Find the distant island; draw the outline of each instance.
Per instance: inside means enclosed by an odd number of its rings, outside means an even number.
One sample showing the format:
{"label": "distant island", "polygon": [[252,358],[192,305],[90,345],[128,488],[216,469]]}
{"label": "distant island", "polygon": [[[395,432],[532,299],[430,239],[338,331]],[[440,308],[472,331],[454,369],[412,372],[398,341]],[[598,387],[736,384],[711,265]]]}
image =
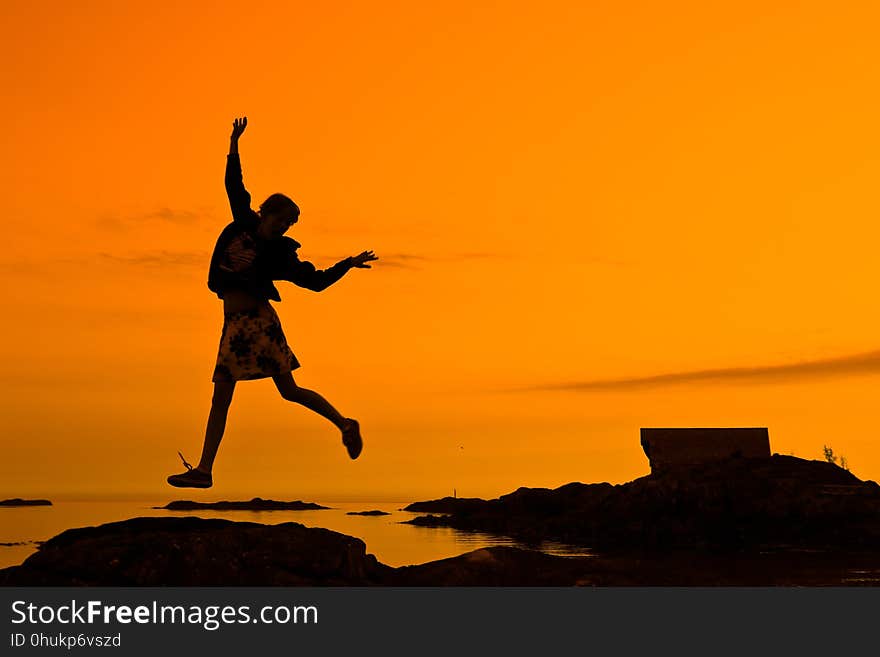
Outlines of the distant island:
{"label": "distant island", "polygon": [[369,510],[367,511],[357,511],[347,512],[346,516],[347,515],[362,516],[377,516],[390,515],[390,513],[385,511],[377,510]]}
{"label": "distant island", "polygon": [[298,501],[283,501],[267,500],[257,497],[247,501],[226,501],[207,503],[184,500],[173,501],[162,507],[153,507],[159,509],[180,511],[203,510],[217,510],[222,511],[237,510],[260,511],[293,510],[321,510],[330,508],[313,503]]}
{"label": "distant island", "polygon": [[0,501],[0,506],[14,507],[25,506],[51,506],[52,502],[48,500],[42,499],[28,500],[20,498],[13,498]]}
{"label": "distant island", "polygon": [[474,509],[479,508],[487,502],[480,498],[460,498],[447,496],[441,499],[412,503],[402,509],[405,511],[429,513],[451,513],[470,508]]}

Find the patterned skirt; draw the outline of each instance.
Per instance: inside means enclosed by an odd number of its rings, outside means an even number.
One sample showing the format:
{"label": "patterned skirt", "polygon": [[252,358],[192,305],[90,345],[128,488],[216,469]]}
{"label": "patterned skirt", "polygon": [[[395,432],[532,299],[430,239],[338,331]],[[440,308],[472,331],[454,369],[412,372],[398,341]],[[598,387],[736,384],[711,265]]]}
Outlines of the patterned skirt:
{"label": "patterned skirt", "polygon": [[250,310],[224,314],[224,321],[217,360],[212,382],[260,379],[286,373],[298,368],[300,364],[288,345],[277,314],[270,304],[266,303]]}

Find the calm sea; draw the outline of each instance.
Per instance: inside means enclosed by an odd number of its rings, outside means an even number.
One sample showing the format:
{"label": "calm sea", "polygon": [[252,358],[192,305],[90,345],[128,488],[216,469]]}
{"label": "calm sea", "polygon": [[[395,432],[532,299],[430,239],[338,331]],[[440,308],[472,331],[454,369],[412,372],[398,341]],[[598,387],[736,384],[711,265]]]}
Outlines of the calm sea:
{"label": "calm sea", "polygon": [[[450,557],[482,547],[502,545],[525,547],[559,555],[585,555],[590,553],[585,549],[553,543],[526,546],[507,538],[443,528],[424,528],[400,523],[421,514],[398,510],[406,504],[383,502],[347,502],[322,504],[333,508],[325,510],[295,511],[187,511],[175,512],[151,508],[168,503],[166,499],[150,501],[59,501],[48,507],[0,507],[0,568],[18,564],[37,549],[39,541],[44,541],[69,528],[92,526],[137,517],[193,516],[270,524],[296,522],[311,527],[321,527],[362,539],[366,544],[368,553],[374,554],[379,561],[391,566],[416,564]],[[388,516],[350,516],[346,512],[374,510],[390,512]]]}

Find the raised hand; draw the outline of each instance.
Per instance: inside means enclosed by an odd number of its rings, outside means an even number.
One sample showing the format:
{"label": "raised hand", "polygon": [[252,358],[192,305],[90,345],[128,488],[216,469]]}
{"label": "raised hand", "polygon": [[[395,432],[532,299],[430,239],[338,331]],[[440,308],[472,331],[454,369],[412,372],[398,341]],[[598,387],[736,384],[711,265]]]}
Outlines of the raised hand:
{"label": "raised hand", "polygon": [[233,123],[233,128],[231,136],[231,139],[238,140],[238,139],[247,127],[247,116],[242,118],[236,118]]}
{"label": "raised hand", "polygon": [[356,256],[351,257],[352,266],[359,268],[371,268],[371,266],[364,263],[368,262],[378,260],[377,256],[371,251],[365,251]]}

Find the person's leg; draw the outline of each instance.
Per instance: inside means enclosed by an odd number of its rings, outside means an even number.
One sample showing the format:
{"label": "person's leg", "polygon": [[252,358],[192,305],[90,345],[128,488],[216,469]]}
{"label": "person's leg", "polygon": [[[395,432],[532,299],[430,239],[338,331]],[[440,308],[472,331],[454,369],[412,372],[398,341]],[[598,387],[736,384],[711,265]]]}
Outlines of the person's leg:
{"label": "person's leg", "polygon": [[348,425],[349,420],[341,415],[328,401],[319,394],[311,390],[299,387],[293,379],[292,373],[273,376],[273,380],[282,398],[288,401],[299,403],[329,420],[343,432]]}
{"label": "person's leg", "polygon": [[216,454],[223,436],[225,429],[229,407],[231,403],[235,387],[235,381],[215,381],[211,408],[207,424],[201,459],[196,469],[206,473],[211,473]]}
{"label": "person's leg", "polygon": [[298,403],[323,416],[335,424],[342,433],[342,440],[351,459],[356,459],[361,453],[363,446],[363,441],[360,433],[359,424],[355,419],[343,417],[329,402],[316,392],[297,386],[291,372],[274,376],[273,380],[282,397],[286,400]]}
{"label": "person's leg", "polygon": [[210,488],[213,484],[212,469],[215,456],[224,432],[228,410],[231,402],[235,386],[235,381],[224,382],[215,382],[211,409],[209,414],[201,459],[197,467],[193,468],[184,459],[184,464],[188,468],[186,472],[169,476],[167,481],[171,486],[189,488]]}

